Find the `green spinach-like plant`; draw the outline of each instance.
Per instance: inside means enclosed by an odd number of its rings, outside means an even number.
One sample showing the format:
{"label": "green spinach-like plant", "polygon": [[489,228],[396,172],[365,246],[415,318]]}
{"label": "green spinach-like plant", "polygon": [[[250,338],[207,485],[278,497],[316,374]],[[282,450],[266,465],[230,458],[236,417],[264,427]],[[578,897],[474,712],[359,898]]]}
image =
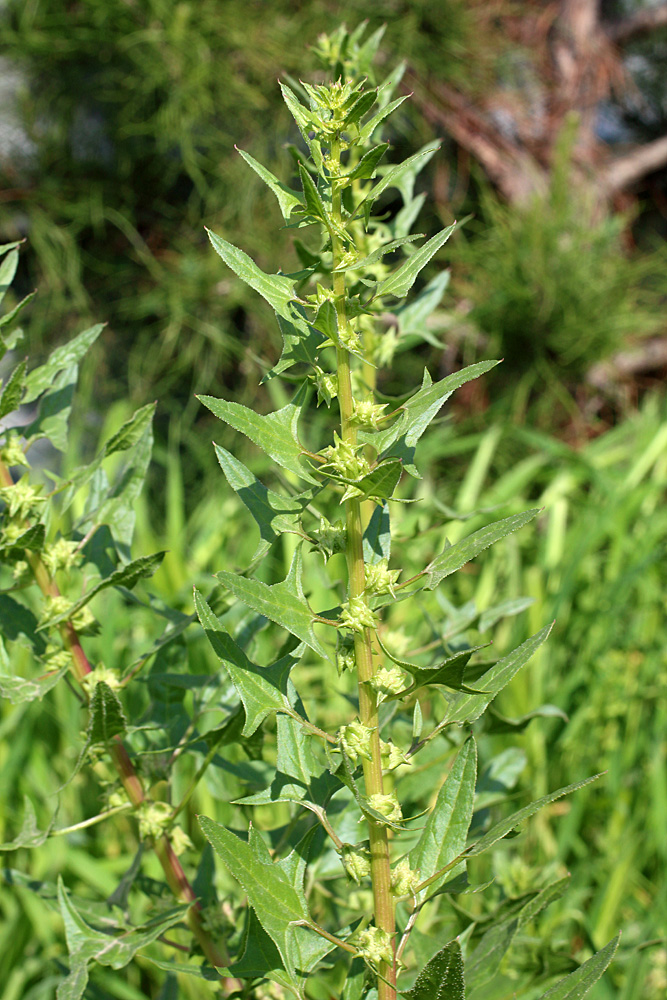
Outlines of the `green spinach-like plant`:
{"label": "green spinach-like plant", "polygon": [[[420,387],[397,399],[383,394],[375,376],[409,345],[432,338],[426,322],[443,295],[447,275],[436,276],[409,304],[402,304],[421,272],[457,227],[452,224],[420,245],[410,230],[424,199],[414,193],[415,178],[438,144],[430,144],[400,164],[384,165],[383,125],[405,98],[393,96],[401,69],[375,88],[362,77],[381,39],[341,30],[318,44],[334,82],[281,88],[303,142],[293,150],[301,187],[283,184],[247,152],[241,154],[275,194],[287,226],[295,229],[300,270],[266,274],[242,251],[212,232],[210,242],[227,265],[275,310],[285,348],[264,381],[285,380],[295,389],[277,411],[262,415],[234,402],[202,396],[208,410],[270,458],[272,487],[265,486],[241,460],[216,443],[221,471],[260,529],[257,550],[242,570],[220,569],[213,594],[194,589],[194,609],[220,665],[198,681],[183,663],[183,636],[195,617],[129,593],[159,567],[163,554],[130,558],[136,499],[149,463],[153,406],[142,408],[108,440],[90,463],[46,486],[28,467],[28,452],[42,438],[63,451],[78,363],[101,329],[87,330],[31,371],[21,360],[2,387],[0,418],[23,406],[33,411],[20,430],[3,427],[0,461],[4,590],[0,602],[2,693],[15,704],[43,698],[63,677],[72,678],[89,719],[74,773],[90,765],[109,791],[103,813],[70,828],[39,828],[29,800],[22,829],[4,850],[41,846],[50,835],[69,835],[131,807],[138,823],[139,851],[112,898],[100,906],[10,870],[4,881],[33,890],[62,914],[70,958],[69,973],[57,989],[60,1000],[84,997],[92,963],[120,970],[140,951],[168,975],[218,981],[227,996],[395,1000],[458,1000],[481,997],[514,939],[567,885],[563,877],[499,904],[493,916],[478,923],[456,902],[453,920],[433,918],[439,905],[484,888],[469,881],[469,863],[498,844],[538,809],[587,782],[564,787],[493,824],[476,800],[477,750],[471,727],[546,638],[550,625],[495,662],[471,639],[526,604],[507,601],[481,614],[473,607],[454,608],[440,585],[485,549],[531,521],[535,509],[486,524],[450,546],[439,524],[422,524],[417,443],[454,391],[496,364],[484,361],[434,382],[426,370]],[[128,610],[150,611],[164,626],[117,671],[104,662],[114,652],[96,639],[91,603],[109,588],[119,589]],[[209,848],[190,881],[178,855],[194,847],[180,823],[202,780],[230,771],[218,818],[199,817],[200,828],[224,866],[215,882]],[[613,942],[543,994],[551,1000],[581,997],[606,969],[617,942]],[[139,877],[145,848],[153,850],[176,903],[164,904],[156,881]],[[132,725],[141,673],[153,659],[151,703]],[[158,755],[176,767],[188,751],[197,763],[185,784],[155,762]],[[413,565],[411,540],[431,533],[433,553],[424,565]],[[193,691],[190,713],[159,692],[180,685]],[[16,266],[17,246],[6,246],[0,281],[6,289]],[[18,346],[18,333],[4,336],[21,303],[1,319],[5,349]],[[201,958],[177,962],[155,949],[177,946]],[[24,645],[41,664],[39,676],[26,676]],[[334,428],[310,404],[313,397],[338,419]],[[443,783],[440,770],[451,749],[456,753]],[[153,901],[129,906],[130,889]],[[166,734],[167,746],[151,744],[151,733]],[[193,945],[175,939],[186,923]],[[275,572],[282,553],[288,563],[283,579]],[[222,884],[229,897],[222,907],[216,894]]]}

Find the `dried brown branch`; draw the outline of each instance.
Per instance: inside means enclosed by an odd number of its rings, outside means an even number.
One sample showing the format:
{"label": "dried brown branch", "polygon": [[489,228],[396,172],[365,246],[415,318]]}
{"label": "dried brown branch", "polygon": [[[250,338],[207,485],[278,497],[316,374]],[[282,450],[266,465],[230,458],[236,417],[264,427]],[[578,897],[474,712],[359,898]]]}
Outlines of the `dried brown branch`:
{"label": "dried brown branch", "polygon": [[615,158],[604,168],[602,182],[606,193],[610,196],[627,189],[650,173],[667,166],[667,135],[659,139],[635,147],[625,154]]}
{"label": "dried brown branch", "polygon": [[606,26],[607,37],[615,44],[621,46],[653,32],[654,30],[667,27],[667,2],[658,6],[640,9],[633,14],[617,22]]}

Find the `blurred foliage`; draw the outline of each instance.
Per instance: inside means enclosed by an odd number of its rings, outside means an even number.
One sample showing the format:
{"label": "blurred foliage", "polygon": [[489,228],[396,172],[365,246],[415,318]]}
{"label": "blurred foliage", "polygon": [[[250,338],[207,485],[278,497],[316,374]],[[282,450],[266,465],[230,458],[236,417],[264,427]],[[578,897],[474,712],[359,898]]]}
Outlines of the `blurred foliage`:
{"label": "blurred foliage", "polygon": [[[667,288],[665,253],[628,253],[626,233],[631,220],[621,214],[604,215],[587,190],[577,185],[571,173],[569,151],[577,131],[574,120],[561,136],[548,194],[534,197],[526,206],[506,205],[486,186],[481,189],[480,218],[462,231],[462,236],[452,247],[456,292],[470,303],[469,319],[481,335],[479,355],[504,358],[510,369],[520,375],[527,373],[534,380],[543,375],[572,384],[581,381],[590,366],[622,347],[626,340],[657,332],[664,326],[664,303]],[[475,355],[469,346],[467,356]]]}

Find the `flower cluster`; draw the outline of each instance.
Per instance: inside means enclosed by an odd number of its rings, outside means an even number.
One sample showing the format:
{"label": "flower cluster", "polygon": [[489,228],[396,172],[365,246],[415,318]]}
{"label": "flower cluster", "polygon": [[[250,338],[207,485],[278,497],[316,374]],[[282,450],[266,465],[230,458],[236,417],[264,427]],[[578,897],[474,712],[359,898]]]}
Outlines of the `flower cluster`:
{"label": "flower cluster", "polygon": [[342,604],[339,622],[341,627],[347,628],[355,632],[361,633],[365,627],[375,628],[376,624],[376,618],[373,612],[366,603],[363,597],[352,597],[347,601]]}

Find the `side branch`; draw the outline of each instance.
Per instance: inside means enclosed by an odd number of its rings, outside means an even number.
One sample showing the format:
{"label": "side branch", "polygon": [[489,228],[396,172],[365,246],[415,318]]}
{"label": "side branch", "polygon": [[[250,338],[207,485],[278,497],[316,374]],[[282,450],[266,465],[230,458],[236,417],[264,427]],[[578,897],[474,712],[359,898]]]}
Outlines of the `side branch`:
{"label": "side branch", "polygon": [[633,14],[617,22],[606,25],[606,33],[609,39],[617,45],[621,46],[661,28],[667,27],[667,2],[655,7],[640,9]]}

